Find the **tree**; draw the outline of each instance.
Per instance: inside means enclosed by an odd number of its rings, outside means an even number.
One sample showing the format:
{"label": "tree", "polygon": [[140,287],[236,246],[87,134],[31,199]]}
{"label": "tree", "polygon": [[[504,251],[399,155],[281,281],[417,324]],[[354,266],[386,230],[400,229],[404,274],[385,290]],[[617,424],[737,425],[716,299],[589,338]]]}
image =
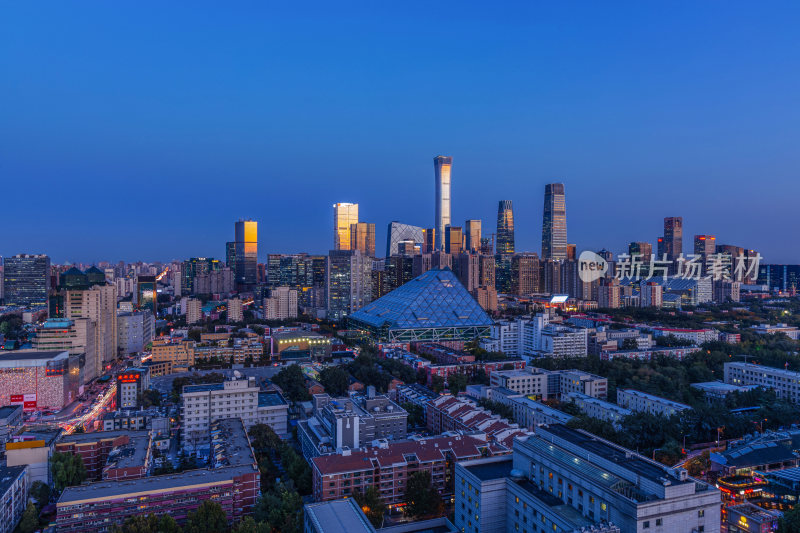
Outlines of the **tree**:
{"label": "tree", "polygon": [[638,349],[638,345],[635,339],[633,338],[625,338],[622,342],[620,348],[622,350],[634,350]]}
{"label": "tree", "polygon": [[256,522],[252,517],[248,516],[241,520],[233,530],[234,533],[271,533],[271,529],[268,524],[261,522]]}
{"label": "tree", "polygon": [[461,373],[453,373],[447,377],[448,387],[451,393],[455,395],[465,390],[468,383],[468,379],[466,375]]}
{"label": "tree", "polygon": [[227,516],[222,508],[218,503],[207,500],[200,505],[196,511],[189,513],[185,531],[187,533],[224,533],[230,530],[229,526]]}
{"label": "tree", "polygon": [[407,422],[409,426],[413,428],[423,425],[425,420],[425,412],[423,407],[419,405],[410,402],[406,402],[402,404],[402,408],[408,412],[408,416]]}
{"label": "tree", "polygon": [[781,520],[780,518],[778,532],[781,533],[800,533],[800,505],[795,505],[791,510],[785,511]]}
{"label": "tree", "polygon": [[293,402],[305,401],[311,398],[305,386],[305,378],[302,371],[298,365],[294,364],[284,368],[272,378],[273,383],[279,386],[286,396]]}
{"label": "tree", "polygon": [[49,486],[45,483],[41,481],[35,481],[31,487],[30,494],[36,501],[36,502],[40,508],[48,504],[49,503],[51,490]]}
{"label": "tree", "polygon": [[443,507],[441,498],[436,490],[432,487],[431,475],[429,471],[417,471],[408,478],[404,500],[407,505],[406,512],[414,517],[433,514],[441,511]]}
{"label": "tree", "polygon": [[347,392],[350,375],[340,367],[336,366],[328,367],[322,370],[319,375],[321,383],[327,393],[333,396],[339,396],[343,395]]}
{"label": "tree", "polygon": [[145,389],[141,394],[141,399],[142,407],[146,409],[152,406],[160,406],[162,397],[160,391],[153,389]]}
{"label": "tree", "polygon": [[29,501],[22,516],[17,528],[18,533],[32,533],[38,529],[39,529],[39,513],[36,506],[33,502]]}
{"label": "tree", "polygon": [[370,486],[364,493],[358,492],[354,492],[354,498],[372,524],[376,528],[382,528],[386,506],[381,499],[378,491],[374,486]]}
{"label": "tree", "polygon": [[62,492],[65,487],[77,485],[81,483],[85,480],[87,473],[82,458],[78,455],[70,453],[55,452],[51,458],[51,470],[55,487],[57,492]]}

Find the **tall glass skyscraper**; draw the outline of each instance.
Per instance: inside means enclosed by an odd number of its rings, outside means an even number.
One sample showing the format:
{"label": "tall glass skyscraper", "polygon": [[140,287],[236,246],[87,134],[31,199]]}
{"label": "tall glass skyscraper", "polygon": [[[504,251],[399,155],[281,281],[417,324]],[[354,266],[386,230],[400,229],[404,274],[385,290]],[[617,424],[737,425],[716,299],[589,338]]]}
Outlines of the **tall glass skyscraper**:
{"label": "tall glass skyscraper", "polygon": [[481,220],[474,219],[465,221],[464,231],[465,251],[472,253],[479,253],[481,249],[481,239],[482,225]]}
{"label": "tall glass skyscraper", "polygon": [[14,305],[22,307],[35,306],[46,306],[48,302],[48,295],[50,288],[50,258],[46,255],[35,255],[21,254],[5,259],[3,275],[4,279],[4,297],[6,305]]}
{"label": "tall glass skyscraper", "polygon": [[545,184],[545,190],[542,233],[542,259],[548,259],[567,260],[567,235],[565,201],[565,189],[562,183]]}
{"label": "tall glass skyscraper", "polygon": [[334,211],[334,250],[351,250],[351,225],[359,223],[358,204],[352,203],[338,203],[333,205]]}
{"label": "tall glass skyscraper", "polygon": [[515,254],[514,224],[513,209],[511,200],[501,200],[499,203],[497,219],[496,254]]}
{"label": "tall glass skyscraper", "polygon": [[434,158],[435,182],[435,226],[436,250],[443,250],[444,246],[445,227],[451,224],[451,179],[452,157],[446,156],[438,156]]}
{"label": "tall glass skyscraper", "polygon": [[663,259],[665,254],[668,261],[675,261],[682,252],[682,217],[664,217],[664,236],[658,239],[658,259]]}
{"label": "tall glass skyscraper", "polygon": [[256,285],[258,268],[257,265],[257,222],[252,220],[240,220],[235,223],[235,283],[238,285]]}

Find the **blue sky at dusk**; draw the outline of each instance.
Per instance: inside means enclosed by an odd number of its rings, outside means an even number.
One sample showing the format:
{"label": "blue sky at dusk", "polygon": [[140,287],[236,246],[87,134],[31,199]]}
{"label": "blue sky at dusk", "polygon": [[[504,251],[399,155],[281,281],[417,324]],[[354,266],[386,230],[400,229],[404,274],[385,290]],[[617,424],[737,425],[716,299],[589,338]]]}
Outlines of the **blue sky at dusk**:
{"label": "blue sky at dusk", "polygon": [[0,178],[3,192],[0,255],[47,252],[56,261],[167,260],[198,256],[222,257],[238,217],[259,220],[260,253],[325,252],[332,246],[332,203],[359,202],[362,220],[377,224],[379,253],[385,249],[385,227],[391,219],[424,226],[433,225],[433,156],[453,155],[453,219],[482,218],[485,231],[493,231],[498,199],[514,200],[518,250],[539,251],[544,183],[563,180],[567,194],[568,239],[582,249],[622,250],[632,239],[656,242],[664,216],[684,216],[685,252],[694,233],[716,233],[718,242],[759,249],[767,262],[800,262],[800,178],[800,5],[795,2],[480,2],[51,2],[0,3]]}

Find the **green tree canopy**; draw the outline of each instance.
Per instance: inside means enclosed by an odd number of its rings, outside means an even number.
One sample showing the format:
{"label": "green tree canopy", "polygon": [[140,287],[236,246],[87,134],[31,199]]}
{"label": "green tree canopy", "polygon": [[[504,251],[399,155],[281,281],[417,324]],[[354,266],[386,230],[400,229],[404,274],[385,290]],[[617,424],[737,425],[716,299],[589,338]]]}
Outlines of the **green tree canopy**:
{"label": "green tree canopy", "polygon": [[196,511],[189,513],[187,523],[184,529],[185,533],[224,533],[230,530],[227,516],[222,508],[218,503],[209,500],[205,500]]}
{"label": "green tree canopy", "polygon": [[344,395],[347,391],[349,384],[350,377],[348,373],[339,366],[334,366],[332,367],[327,367],[320,372],[320,381],[327,393],[333,396],[339,396]]}
{"label": "green tree canopy", "polygon": [[70,453],[55,452],[51,457],[50,464],[54,485],[58,493],[62,492],[64,488],[82,483],[86,478],[87,473],[82,458],[78,455]]}
{"label": "green tree canopy", "polygon": [[355,492],[353,496],[367,517],[375,528],[380,528],[383,524],[386,507],[382,501],[379,492],[374,486],[370,486],[364,493],[359,492]]}
{"label": "green tree canopy", "polygon": [[416,471],[408,478],[404,500],[406,504],[406,512],[412,516],[417,517],[434,514],[440,512],[444,506],[440,496],[432,485],[431,476],[430,471]]}

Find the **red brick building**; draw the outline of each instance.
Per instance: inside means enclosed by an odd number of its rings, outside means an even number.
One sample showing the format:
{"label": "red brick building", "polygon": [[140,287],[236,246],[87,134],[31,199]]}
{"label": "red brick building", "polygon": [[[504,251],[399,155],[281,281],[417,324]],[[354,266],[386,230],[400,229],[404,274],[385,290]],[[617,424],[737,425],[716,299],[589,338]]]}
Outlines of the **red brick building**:
{"label": "red brick building", "polygon": [[379,448],[363,449],[347,453],[316,457],[312,459],[313,494],[316,501],[334,500],[367,490],[371,485],[375,487],[386,504],[392,506],[402,502],[408,477],[418,471],[429,471],[435,488],[444,498],[453,494],[454,466],[455,462],[510,452],[509,450],[490,444],[476,437],[464,435],[444,436],[425,439],[394,442]]}
{"label": "red brick building", "polygon": [[[73,434],[65,437],[55,445],[55,451],[72,453],[81,457],[87,472],[87,480],[116,479],[127,479],[145,477],[150,457],[149,453],[150,439],[148,431],[138,431],[120,430],[116,431]],[[114,456],[113,462],[108,465],[110,455]]]}
{"label": "red brick building", "polygon": [[479,432],[486,434],[489,441],[511,449],[515,437],[528,436],[530,432],[486,409],[479,406],[473,401],[463,397],[441,396],[427,403],[426,410],[426,423],[429,430],[434,433],[441,433],[449,431],[456,431]]}
{"label": "red brick building", "polygon": [[[206,500],[213,500],[223,508],[231,526],[246,516],[251,514],[260,490],[260,475],[252,449],[241,419],[223,419],[211,424],[211,444],[215,454],[211,468],[189,470],[181,473],[121,480],[107,480],[66,488],[57,502],[56,528],[59,532],[78,533],[104,533],[133,516],[145,514],[169,514],[181,525],[185,524],[188,514],[194,511]],[[108,464],[117,459],[112,452]],[[109,476],[122,474],[109,472]]]}

